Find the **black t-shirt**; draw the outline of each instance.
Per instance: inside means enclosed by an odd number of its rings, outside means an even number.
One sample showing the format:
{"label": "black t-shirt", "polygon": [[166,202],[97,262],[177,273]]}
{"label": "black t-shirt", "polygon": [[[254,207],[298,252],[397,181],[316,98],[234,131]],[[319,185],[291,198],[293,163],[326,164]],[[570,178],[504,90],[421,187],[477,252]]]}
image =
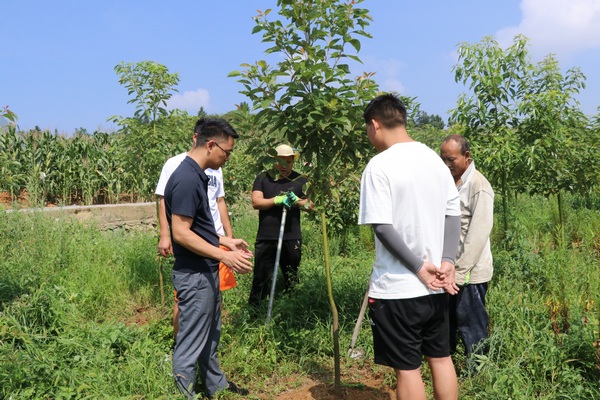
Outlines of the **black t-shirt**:
{"label": "black t-shirt", "polygon": [[[261,191],[265,199],[272,198],[285,193],[290,190],[300,198],[307,197],[303,191],[303,187],[306,183],[306,178],[293,170],[288,177],[281,179],[274,179],[268,173],[263,172],[256,177],[253,186],[253,191]],[[266,210],[259,210],[259,225],[256,240],[277,240],[279,236],[283,206],[275,206]],[[300,210],[296,207],[292,207],[287,213],[283,240],[293,240],[302,239],[300,223]]]}
{"label": "black t-shirt", "polygon": [[[216,232],[211,214],[207,192],[209,178],[195,161],[187,155],[184,160],[172,174],[166,185],[164,198],[167,218],[170,229],[172,225],[172,214],[179,215],[193,219],[191,230],[207,242],[215,246],[219,247],[219,237]],[[214,272],[218,270],[219,261],[209,258],[203,257],[172,241],[173,251],[175,257],[174,270],[193,273],[200,272]]]}

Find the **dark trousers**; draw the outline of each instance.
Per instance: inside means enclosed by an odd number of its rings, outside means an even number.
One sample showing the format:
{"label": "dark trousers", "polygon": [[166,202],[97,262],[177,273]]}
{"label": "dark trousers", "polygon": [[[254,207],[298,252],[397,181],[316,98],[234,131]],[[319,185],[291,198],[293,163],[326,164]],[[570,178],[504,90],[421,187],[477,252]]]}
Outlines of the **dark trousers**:
{"label": "dark trousers", "polygon": [[217,352],[220,338],[221,326],[221,313],[220,308],[221,298],[218,271],[203,273],[185,273],[177,271],[172,271],[172,280],[174,287],[177,291],[179,314],[179,330],[176,339],[172,362],[175,381],[180,391],[189,399],[194,399],[196,395],[194,388],[198,370],[200,374],[200,381],[206,389],[208,395],[213,396],[217,391],[225,389],[228,385],[224,372],[220,368]]}
{"label": "dark trousers", "polygon": [[[249,305],[256,305],[269,294],[271,285],[270,285],[274,269],[278,240],[257,240],[255,244],[254,252],[255,262],[253,273],[253,280],[249,300]],[[283,274],[285,286],[286,290],[298,283],[298,269],[301,259],[301,254],[302,240],[283,240],[282,245],[279,263],[280,268]]]}
{"label": "dark trousers", "polygon": [[[478,284],[470,284],[460,287],[459,293],[454,296],[450,296],[449,312],[450,320],[450,349],[452,354],[456,351],[457,341],[457,333],[459,333],[465,347],[465,352],[467,356],[473,353],[480,344],[487,336],[489,317],[485,307],[485,299],[488,286],[487,282]],[[482,353],[483,349],[479,349],[478,353]]]}

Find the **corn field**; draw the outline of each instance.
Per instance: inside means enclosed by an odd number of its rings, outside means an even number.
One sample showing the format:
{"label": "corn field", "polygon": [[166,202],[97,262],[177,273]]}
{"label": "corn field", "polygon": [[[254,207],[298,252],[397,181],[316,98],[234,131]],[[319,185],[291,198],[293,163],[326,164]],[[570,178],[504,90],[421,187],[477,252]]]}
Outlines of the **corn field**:
{"label": "corn field", "polygon": [[25,132],[12,127],[0,132],[0,192],[6,192],[15,201],[25,194],[32,205],[45,205],[49,203],[60,205],[78,204],[83,205],[146,201],[154,199],[154,191],[163,162],[171,156],[190,148],[193,124],[188,118],[166,119],[155,131],[146,126],[131,127],[114,133],[96,132],[92,135],[79,131],[70,137],[66,137],[46,131],[32,130]]}

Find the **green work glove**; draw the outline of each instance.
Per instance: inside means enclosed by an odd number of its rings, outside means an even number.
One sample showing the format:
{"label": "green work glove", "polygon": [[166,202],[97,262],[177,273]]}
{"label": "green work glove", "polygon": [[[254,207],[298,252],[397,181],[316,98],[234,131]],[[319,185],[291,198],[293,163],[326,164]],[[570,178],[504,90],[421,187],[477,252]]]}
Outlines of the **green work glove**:
{"label": "green work glove", "polygon": [[274,204],[277,205],[282,205],[288,208],[290,208],[292,207],[292,203],[286,194],[284,194],[282,195],[276,196],[274,199]]}
{"label": "green work glove", "polygon": [[288,191],[287,194],[288,199],[291,201],[292,205],[298,205],[296,204],[300,201],[300,197],[299,199],[296,194],[291,191]]}

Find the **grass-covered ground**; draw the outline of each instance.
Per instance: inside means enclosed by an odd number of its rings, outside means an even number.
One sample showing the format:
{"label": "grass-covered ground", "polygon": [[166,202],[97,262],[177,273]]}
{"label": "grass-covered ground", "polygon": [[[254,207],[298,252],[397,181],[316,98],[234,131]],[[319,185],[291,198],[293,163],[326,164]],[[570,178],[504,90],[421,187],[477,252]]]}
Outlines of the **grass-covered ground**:
{"label": "grass-covered ground", "polygon": [[[173,343],[171,323],[172,291],[169,272],[172,261],[163,261],[166,303],[161,304],[155,234],[147,232],[104,231],[68,220],[57,220],[41,214],[0,213],[0,398],[15,399],[164,399],[179,398],[172,381],[170,356]],[[597,204],[569,198],[564,232],[557,227],[558,218],[553,200],[521,198],[514,205],[507,236],[496,227],[492,238],[496,273],[489,290],[488,304],[491,320],[488,355],[479,359],[479,374],[469,377],[462,354],[455,357],[460,380],[460,397],[468,399],[600,399],[599,311],[600,293],[600,208]],[[293,293],[276,295],[272,323],[265,327],[266,307],[258,317],[245,306],[252,276],[239,276],[237,288],[224,293],[224,319],[220,360],[230,379],[250,389],[253,398],[275,398],[278,394],[302,385],[309,379],[326,383],[333,382],[333,345],[319,225],[304,219],[304,247],[300,284]],[[373,257],[372,233],[353,228],[343,248],[340,240],[332,238],[330,244],[334,294],[339,311],[343,385],[359,386],[362,375],[366,381],[378,376],[384,397],[386,386],[394,387],[391,370],[373,365],[369,323],[364,322],[357,345],[365,350],[366,358],[354,361],[345,356],[367,283]],[[257,220],[255,213],[243,207],[234,208],[233,224],[236,235],[253,242]]]}

